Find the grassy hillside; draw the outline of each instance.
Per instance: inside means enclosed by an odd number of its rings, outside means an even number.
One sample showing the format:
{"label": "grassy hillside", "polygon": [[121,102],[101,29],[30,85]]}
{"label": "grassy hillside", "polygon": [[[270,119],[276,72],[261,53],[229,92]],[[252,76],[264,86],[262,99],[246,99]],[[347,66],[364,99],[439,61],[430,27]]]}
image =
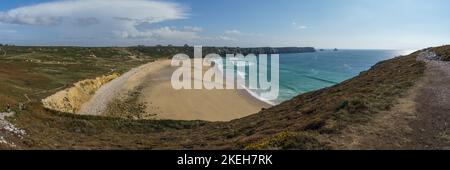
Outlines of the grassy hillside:
{"label": "grassy hillside", "polygon": [[[368,71],[362,73],[357,77],[332,87],[304,94],[296,97],[279,105],[244,118],[227,122],[181,121],[166,121],[144,120],[139,121],[116,118],[109,118],[73,115],[61,113],[56,113],[43,109],[39,100],[53,93],[59,88],[83,79],[95,77],[109,72],[113,68],[120,70],[125,70],[153,59],[145,51],[132,49],[102,48],[45,48],[41,52],[38,48],[12,47],[6,48],[7,54],[0,57],[0,104],[2,108],[7,104],[16,105],[27,100],[24,94],[28,95],[32,100],[25,111],[20,111],[15,107],[18,114],[9,120],[27,131],[27,135],[23,140],[13,139],[20,148],[49,148],[54,149],[65,148],[80,149],[84,148],[97,149],[119,148],[124,149],[159,149],[163,148],[178,149],[332,149],[333,137],[338,135],[348,126],[370,122],[374,114],[390,109],[393,105],[395,100],[400,97],[422,76],[424,69],[424,64],[416,61],[417,53],[381,62]],[[145,60],[134,60],[130,55],[133,55]],[[95,57],[90,54],[94,53]]]}
{"label": "grassy hillside", "polygon": [[442,46],[434,48],[433,48],[432,52],[433,51],[444,61],[450,61],[450,45],[445,45],[447,46]]}
{"label": "grassy hillside", "polygon": [[[425,68],[424,63],[416,62],[417,52],[411,55],[400,57],[379,63],[367,72],[363,72],[359,76],[332,87],[304,94],[266,110],[251,116],[225,123],[210,124],[184,132],[191,135],[176,140],[187,142],[182,145],[197,148],[222,148],[245,149],[332,149],[333,138],[339,135],[345,127],[368,123],[377,113],[388,110],[395,104],[395,100],[403,95],[423,74]],[[189,138],[197,140],[189,142]],[[173,137],[178,133],[171,133]],[[179,142],[174,141],[174,145]]]}

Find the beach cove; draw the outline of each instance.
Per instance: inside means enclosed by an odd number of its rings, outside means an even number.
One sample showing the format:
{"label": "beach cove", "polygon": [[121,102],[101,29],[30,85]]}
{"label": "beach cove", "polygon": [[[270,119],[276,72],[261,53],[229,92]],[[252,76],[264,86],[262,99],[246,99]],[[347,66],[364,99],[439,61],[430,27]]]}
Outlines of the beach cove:
{"label": "beach cove", "polygon": [[[370,68],[376,62],[402,54],[402,51],[378,50],[342,50],[338,52],[325,52],[288,54],[280,54],[280,97],[274,101],[266,101],[260,98],[248,89],[183,89],[177,90],[172,87],[171,76],[179,67],[172,67],[170,59],[158,60],[133,69],[101,87],[87,103],[83,104],[82,110],[77,114],[88,115],[98,115],[118,117],[128,117],[121,114],[127,111],[121,103],[128,103],[127,98],[133,93],[131,105],[140,107],[131,111],[135,119],[182,120],[227,121],[248,116],[258,112],[264,108],[269,108],[274,104],[278,104],[299,94],[331,86],[355,76],[360,72]],[[200,71],[204,73],[209,67],[196,68],[192,67],[190,71]],[[193,76],[189,78],[194,82],[203,81]],[[242,78],[248,78],[247,73],[237,73]],[[327,60],[328,64],[316,64]],[[116,103],[111,109],[111,103]],[[108,113],[112,111],[117,114]]]}
{"label": "beach cove", "polygon": [[244,117],[259,112],[261,109],[270,107],[270,105],[259,100],[250,95],[246,90],[234,89],[187,89],[175,90],[171,84],[171,78],[172,74],[177,68],[170,65],[171,60],[157,60],[134,69],[118,78],[102,86],[87,103],[83,104],[82,111],[78,114],[91,115],[109,116],[107,112],[110,103],[104,101],[112,102],[116,98],[127,98],[131,91],[137,93],[136,100],[136,104],[142,103],[146,105],[144,109],[146,115],[153,115],[145,118],[150,119],[164,120],[168,119],[173,120],[194,120],[217,121],[228,121]]}

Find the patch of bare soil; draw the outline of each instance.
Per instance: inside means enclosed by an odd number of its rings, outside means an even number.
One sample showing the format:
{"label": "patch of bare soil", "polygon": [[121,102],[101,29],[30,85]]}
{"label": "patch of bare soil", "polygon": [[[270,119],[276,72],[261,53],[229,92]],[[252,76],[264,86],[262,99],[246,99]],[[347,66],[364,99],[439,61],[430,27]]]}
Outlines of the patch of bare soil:
{"label": "patch of bare soil", "polygon": [[417,119],[410,122],[410,125],[414,132],[409,137],[413,142],[406,146],[407,148],[418,149],[450,149],[450,128],[449,124],[450,120],[450,62],[446,62],[437,60],[424,60],[427,64],[427,71],[426,69],[424,84],[418,92],[418,94],[415,100],[416,102]]}

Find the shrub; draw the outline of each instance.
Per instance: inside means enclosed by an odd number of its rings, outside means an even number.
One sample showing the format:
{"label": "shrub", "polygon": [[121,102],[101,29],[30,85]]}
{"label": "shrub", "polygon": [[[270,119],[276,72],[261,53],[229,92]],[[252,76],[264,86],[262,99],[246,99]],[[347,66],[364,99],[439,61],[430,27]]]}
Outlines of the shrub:
{"label": "shrub", "polygon": [[305,134],[289,132],[285,131],[287,132],[282,132],[268,139],[265,139],[259,142],[248,145],[244,149],[251,150],[262,150],[273,149],[294,150],[301,150],[324,149],[331,149],[324,144],[323,144],[313,137],[309,135]]}

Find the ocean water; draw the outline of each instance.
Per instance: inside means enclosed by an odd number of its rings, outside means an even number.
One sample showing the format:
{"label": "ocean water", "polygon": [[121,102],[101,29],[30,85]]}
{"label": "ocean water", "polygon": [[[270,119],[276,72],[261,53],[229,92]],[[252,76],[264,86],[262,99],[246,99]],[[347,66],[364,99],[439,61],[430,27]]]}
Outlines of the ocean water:
{"label": "ocean water", "polygon": [[[314,53],[305,53],[279,54],[279,94],[277,100],[267,100],[262,97],[263,92],[253,89],[247,89],[247,91],[255,97],[263,101],[274,105],[290,99],[300,94],[320,89],[334,85],[359,75],[360,72],[368,70],[372,66],[381,61],[402,55],[406,55],[410,53],[410,51],[395,50],[341,50],[337,51],[329,50],[324,51],[318,51]],[[245,72],[236,72],[238,77],[248,79],[248,68]],[[235,60],[228,60],[223,63],[226,64],[230,64],[230,62],[235,62]],[[246,87],[248,86],[248,81],[246,84],[242,84],[241,86]],[[226,68],[222,66],[221,72]],[[270,75],[266,75],[270,78]],[[270,68],[270,63],[268,67]]]}

